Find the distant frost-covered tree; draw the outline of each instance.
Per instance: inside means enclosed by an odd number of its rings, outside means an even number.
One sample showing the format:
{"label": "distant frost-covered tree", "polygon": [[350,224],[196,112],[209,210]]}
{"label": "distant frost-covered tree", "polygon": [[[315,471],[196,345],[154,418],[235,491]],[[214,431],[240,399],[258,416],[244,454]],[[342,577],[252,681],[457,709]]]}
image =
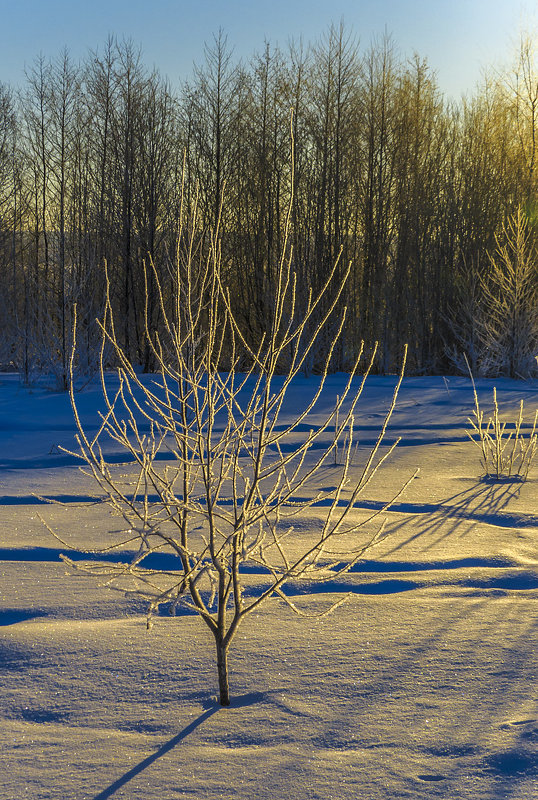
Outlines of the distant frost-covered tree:
{"label": "distant frost-covered tree", "polygon": [[523,209],[519,207],[503,226],[501,234],[496,237],[496,250],[490,257],[490,268],[483,282],[483,316],[481,322],[481,334],[483,341],[483,353],[480,366],[482,374],[504,374],[512,378],[525,377],[536,371],[538,351],[538,256],[532,232],[527,222]]}

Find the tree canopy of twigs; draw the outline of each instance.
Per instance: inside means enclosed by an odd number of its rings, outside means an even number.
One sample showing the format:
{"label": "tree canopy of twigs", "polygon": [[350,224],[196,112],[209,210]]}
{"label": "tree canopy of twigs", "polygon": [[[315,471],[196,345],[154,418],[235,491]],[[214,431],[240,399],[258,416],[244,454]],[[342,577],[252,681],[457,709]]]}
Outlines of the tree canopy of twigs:
{"label": "tree canopy of twigs", "polygon": [[[230,293],[223,276],[217,229],[205,255],[196,216],[184,221],[182,212],[177,251],[165,285],[151,260],[147,268],[157,287],[162,321],[158,332],[151,329],[146,314],[146,335],[156,368],[152,382],[138,372],[119,341],[109,296],[102,325],[103,349],[112,348],[117,361],[118,388],[111,393],[102,359],[101,377],[105,408],[97,434],[89,434],[81,421],[73,388],[71,398],[78,430],[78,455],[103,492],[103,501],[125,521],[124,533],[113,546],[134,553],[129,563],[69,564],[97,575],[115,587],[139,591],[149,602],[148,623],[159,606],[184,607],[198,614],[215,638],[220,704],[229,705],[228,650],[242,621],[271,597],[278,597],[295,611],[308,616],[285,592],[289,582],[333,580],[347,571],[385,536],[382,515],[388,505],[364,518],[355,509],[356,501],[398,442],[385,448],[383,441],[401,383],[405,360],[377,440],[359,466],[352,463],[356,450],[357,406],[375,356],[375,347],[367,359],[362,346],[356,354],[344,388],[323,419],[303,432],[324,390],[332,354],[343,332],[346,316],[340,313],[315,391],[290,417],[285,397],[336,311],[343,283],[333,280],[339,260],[318,294],[310,293],[299,317],[289,234],[277,267],[270,325],[256,350],[251,348],[233,312]],[[322,501],[323,521],[305,538],[295,534],[292,523]],[[133,468],[128,486],[115,460],[107,458],[105,442],[118,445]],[[147,557],[162,551],[173,557],[173,568],[165,570],[145,566]],[[320,473],[331,464],[334,487],[319,490]],[[262,575],[262,583],[252,583],[252,569]],[[334,467],[334,454],[340,443],[339,465]],[[326,612],[345,602],[341,596]]]}

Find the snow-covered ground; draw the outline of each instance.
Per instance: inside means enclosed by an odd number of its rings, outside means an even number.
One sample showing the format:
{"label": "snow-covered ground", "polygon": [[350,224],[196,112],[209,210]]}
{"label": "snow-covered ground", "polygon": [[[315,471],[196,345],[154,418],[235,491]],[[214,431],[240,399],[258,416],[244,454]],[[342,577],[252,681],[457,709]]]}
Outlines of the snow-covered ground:
{"label": "snow-covered ground", "polygon": [[[90,479],[80,474],[75,460],[57,449],[73,445],[74,426],[67,396],[41,389],[25,390],[14,375],[0,375],[0,637],[2,765],[0,787],[1,800],[171,800],[189,797],[198,800],[391,800],[398,798],[445,798],[452,800],[531,800],[538,797],[538,664],[537,660],[538,538],[538,461],[525,483],[481,483],[479,453],[464,431],[474,401],[469,381],[463,378],[405,378],[388,436],[404,439],[357,505],[357,514],[380,507],[419,466],[421,472],[387,515],[390,536],[345,578],[293,599],[306,608],[320,611],[342,592],[353,592],[351,600],[328,617],[306,622],[277,600],[272,600],[242,627],[230,651],[232,706],[223,710],[214,703],[216,677],[211,636],[196,616],[159,617],[148,633],[141,602],[98,585],[96,579],[67,572],[58,554],[66,550],[45,530],[38,513],[74,548],[106,542],[115,523],[103,507],[87,503],[98,493]],[[356,419],[362,444],[373,441],[390,399],[394,378],[370,377]],[[522,396],[529,422],[538,404],[538,384],[497,380],[501,412],[514,416]],[[90,386],[79,395],[81,414],[89,425],[94,424],[100,391]],[[313,386],[302,377],[289,394],[289,414]],[[330,377],[320,407],[341,392],[343,376]],[[297,527],[299,541],[324,509],[316,508]],[[480,399],[488,406],[494,381],[478,381]],[[62,499],[64,506],[43,505],[35,495]],[[331,486],[330,464],[321,479]]]}

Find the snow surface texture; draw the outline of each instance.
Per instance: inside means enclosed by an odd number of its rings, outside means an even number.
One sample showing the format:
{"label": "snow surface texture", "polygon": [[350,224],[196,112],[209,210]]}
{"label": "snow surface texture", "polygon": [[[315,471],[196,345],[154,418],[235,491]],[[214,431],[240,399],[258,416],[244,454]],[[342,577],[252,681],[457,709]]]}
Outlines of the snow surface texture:
{"label": "snow surface texture", "polygon": [[[382,505],[419,466],[420,473],[387,516],[391,536],[339,583],[297,588],[296,602],[311,610],[322,610],[342,592],[354,592],[349,603],[315,623],[296,617],[281,601],[273,600],[245,622],[230,651],[232,706],[223,710],[215,704],[216,673],[211,635],[196,616],[159,617],[148,633],[141,601],[108,590],[86,575],[67,573],[58,556],[63,549],[38,520],[38,511],[73,547],[103,544],[117,523],[102,506],[90,504],[97,488],[57,446],[73,447],[74,426],[67,396],[22,388],[16,375],[0,375],[0,569],[2,800],[172,800],[179,798],[218,800],[391,800],[395,798],[441,798],[477,800],[531,800],[538,797],[538,753],[537,616],[538,468],[533,465],[526,483],[496,484],[480,482],[479,451],[464,433],[473,402],[470,382],[462,378],[405,378],[388,439],[401,434],[404,440],[357,504],[357,515]],[[361,446],[373,441],[390,400],[394,378],[371,377],[360,405],[357,422]],[[502,414],[515,413],[523,396],[529,421],[538,403],[538,384],[496,380]],[[78,396],[84,422],[95,425],[100,392],[91,386]],[[288,399],[291,414],[311,387],[307,378],[297,381]],[[341,389],[343,376],[331,376],[321,402],[327,407]],[[297,537],[307,537],[319,507],[297,525]],[[479,398],[487,407],[494,382],[478,381]],[[42,505],[35,494],[63,500],[66,507]],[[326,466],[326,486],[331,485],[331,465]]]}

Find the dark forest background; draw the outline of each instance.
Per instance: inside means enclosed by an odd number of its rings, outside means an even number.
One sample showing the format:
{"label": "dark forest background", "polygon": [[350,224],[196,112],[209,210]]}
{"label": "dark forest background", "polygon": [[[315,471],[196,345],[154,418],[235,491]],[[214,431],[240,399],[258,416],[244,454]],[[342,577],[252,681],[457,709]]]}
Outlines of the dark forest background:
{"label": "dark forest background", "polygon": [[0,83],[0,365],[18,370],[26,381],[43,372],[56,374],[58,385],[65,385],[74,301],[78,309],[79,368],[90,367],[100,338],[94,320],[103,310],[106,261],[118,336],[129,357],[147,371],[153,368],[143,329],[146,297],[151,329],[159,329],[160,308],[153,272],[144,283],[144,264],[150,257],[166,291],[168,268],[177,251],[181,195],[185,216],[198,203],[199,248],[209,248],[218,222],[222,269],[237,317],[251,344],[256,344],[267,326],[293,183],[291,239],[293,268],[298,277],[298,307],[307,302],[308,290],[321,287],[342,248],[340,274],[353,265],[340,302],[348,308],[344,338],[331,362],[334,370],[346,370],[362,340],[379,343],[376,371],[385,373],[397,370],[404,342],[409,344],[408,371],[417,375],[464,370],[463,352],[476,374],[527,376],[534,370],[538,345],[536,240],[538,220],[536,166],[538,87],[532,41],[524,38],[512,70],[486,78],[474,94],[454,104],[444,97],[428,64],[417,55],[404,59],[387,35],[365,48],[342,26],[331,27],[313,46],[290,44],[284,51],[268,43],[247,62],[237,62],[223,32],[214,37],[191,76],[176,88],[146,64],[134,43],[112,39],[78,65],[65,50],[55,58],[38,57],[27,70],[25,84],[16,90]]}

